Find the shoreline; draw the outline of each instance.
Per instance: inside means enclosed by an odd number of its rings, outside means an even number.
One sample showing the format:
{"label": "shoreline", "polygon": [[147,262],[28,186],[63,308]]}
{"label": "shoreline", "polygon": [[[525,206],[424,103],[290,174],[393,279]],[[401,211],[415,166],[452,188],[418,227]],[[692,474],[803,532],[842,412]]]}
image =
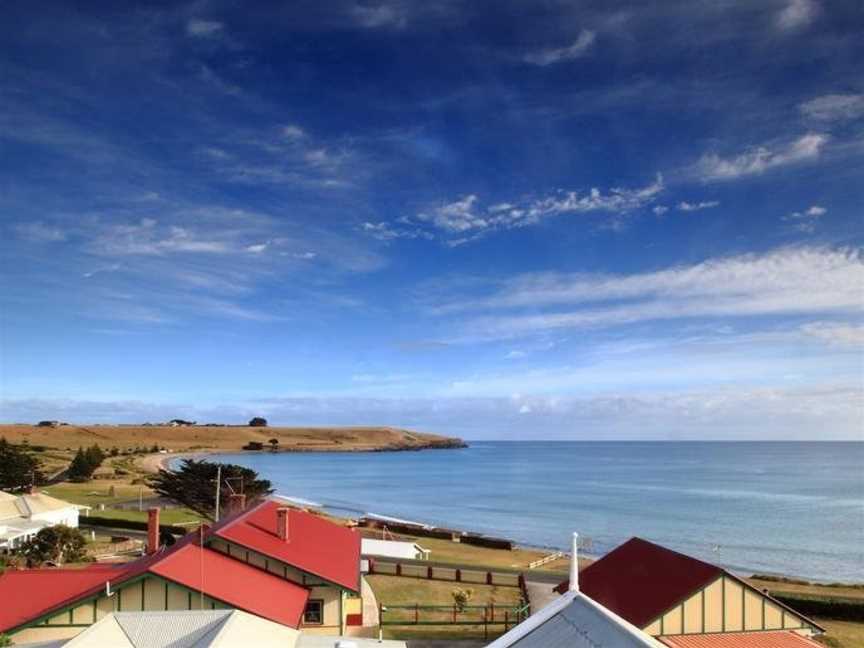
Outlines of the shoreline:
{"label": "shoreline", "polygon": [[[205,459],[216,455],[233,454],[264,454],[270,451],[240,450],[228,453],[216,451],[181,452],[165,454],[152,454],[142,457],[139,464],[147,472],[155,473],[160,469],[169,470],[171,461],[178,459]],[[846,581],[838,581],[834,579],[803,579],[791,572],[753,571],[742,567],[736,568],[726,567],[730,571],[746,578],[764,577],[799,581],[822,587],[841,586],[862,586],[864,582]],[[378,517],[385,518],[387,514],[357,511],[359,517],[347,516],[344,509],[339,512],[333,512],[339,508],[317,503],[299,496],[274,493],[274,495],[284,499],[299,508],[309,508],[344,522],[357,524],[360,517]],[[550,552],[561,551],[569,556],[569,548],[532,544],[505,538],[513,543],[514,549]],[[590,561],[598,560],[603,555],[580,551],[580,557]],[[406,522],[423,526],[434,529],[444,528],[436,525],[418,521],[406,520]],[[299,452],[364,452],[364,450],[349,450],[345,451],[333,450],[324,451],[318,450],[303,450]],[[446,528],[465,533],[475,533],[489,537],[488,534],[474,532],[470,530],[453,527]],[[390,450],[373,450],[370,452],[386,452]],[[283,454],[297,451],[281,450]],[[398,449],[392,451],[403,451],[406,449]],[[434,449],[448,449],[439,447]]]}

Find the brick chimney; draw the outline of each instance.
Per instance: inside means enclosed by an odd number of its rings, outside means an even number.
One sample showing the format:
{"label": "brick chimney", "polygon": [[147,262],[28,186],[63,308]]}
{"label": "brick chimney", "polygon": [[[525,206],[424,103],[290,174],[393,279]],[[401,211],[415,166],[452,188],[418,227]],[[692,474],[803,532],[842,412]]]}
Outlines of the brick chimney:
{"label": "brick chimney", "polygon": [[148,508],[147,538],[146,551],[147,555],[154,554],[159,548],[159,523],[160,509],[157,507]]}
{"label": "brick chimney", "polygon": [[246,498],[245,494],[241,493],[234,493],[229,496],[229,512],[232,514],[238,513],[245,510],[246,504]]}
{"label": "brick chimney", "polygon": [[290,509],[283,507],[278,509],[277,510],[277,533],[280,539],[286,542],[290,542],[289,533],[289,515]]}

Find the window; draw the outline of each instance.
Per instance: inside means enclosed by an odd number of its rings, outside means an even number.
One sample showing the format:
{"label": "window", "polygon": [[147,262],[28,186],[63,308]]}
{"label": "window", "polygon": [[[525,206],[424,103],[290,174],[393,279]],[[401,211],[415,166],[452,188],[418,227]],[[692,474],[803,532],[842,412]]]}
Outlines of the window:
{"label": "window", "polygon": [[317,625],[323,624],[323,599],[310,599],[307,603],[306,607],[304,611],[303,620],[304,624]]}

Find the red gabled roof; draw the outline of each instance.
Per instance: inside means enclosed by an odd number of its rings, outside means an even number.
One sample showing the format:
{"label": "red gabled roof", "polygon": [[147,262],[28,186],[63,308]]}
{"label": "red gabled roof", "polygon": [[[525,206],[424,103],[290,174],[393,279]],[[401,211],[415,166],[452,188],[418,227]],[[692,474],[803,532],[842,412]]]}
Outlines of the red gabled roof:
{"label": "red gabled roof", "polygon": [[106,581],[112,581],[125,573],[124,565],[95,565],[80,569],[46,569],[8,570],[0,576],[0,626],[0,633],[18,626],[74,601],[99,592],[104,589]]}
{"label": "red gabled roof", "polygon": [[172,546],[129,563],[92,565],[81,569],[47,569],[9,570],[0,576],[0,633],[9,630],[103,592],[108,581],[114,590],[124,582],[149,572],[194,590],[203,590],[205,595],[256,615],[297,628],[308,597],[307,589],[235,559],[199,546],[200,534],[193,531]]}
{"label": "red gabled roof", "polygon": [[[644,627],[665,612],[717,578],[724,573],[721,568],[638,538],[632,538],[580,572],[579,577],[580,590],[594,600],[638,627]],[[569,586],[569,580],[555,588],[560,592],[566,591]]]}
{"label": "red gabled roof", "polygon": [[196,591],[203,591],[205,595],[261,617],[296,628],[300,622],[309,594],[307,589],[267,572],[215,551],[190,543],[158,560],[148,568],[149,572]]}
{"label": "red gabled roof", "polygon": [[668,636],[660,637],[660,641],[672,648],[823,648],[823,645],[792,631],[764,631],[762,632],[745,632]]}
{"label": "red gabled roof", "polygon": [[356,592],[360,589],[360,536],[354,531],[307,512],[289,508],[289,538],[287,542],[279,538],[277,531],[277,510],[283,507],[275,501],[267,500],[211,529],[212,534],[290,565],[327,581]]}

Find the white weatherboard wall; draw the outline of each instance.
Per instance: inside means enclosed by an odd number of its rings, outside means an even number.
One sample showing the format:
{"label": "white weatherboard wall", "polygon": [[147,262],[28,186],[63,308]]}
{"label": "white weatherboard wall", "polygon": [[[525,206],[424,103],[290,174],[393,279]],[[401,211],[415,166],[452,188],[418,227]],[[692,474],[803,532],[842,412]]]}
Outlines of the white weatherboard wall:
{"label": "white weatherboard wall", "polygon": [[361,554],[364,556],[373,556],[412,560],[424,558],[424,550],[416,544],[411,542],[392,541],[363,538],[361,546]]}

